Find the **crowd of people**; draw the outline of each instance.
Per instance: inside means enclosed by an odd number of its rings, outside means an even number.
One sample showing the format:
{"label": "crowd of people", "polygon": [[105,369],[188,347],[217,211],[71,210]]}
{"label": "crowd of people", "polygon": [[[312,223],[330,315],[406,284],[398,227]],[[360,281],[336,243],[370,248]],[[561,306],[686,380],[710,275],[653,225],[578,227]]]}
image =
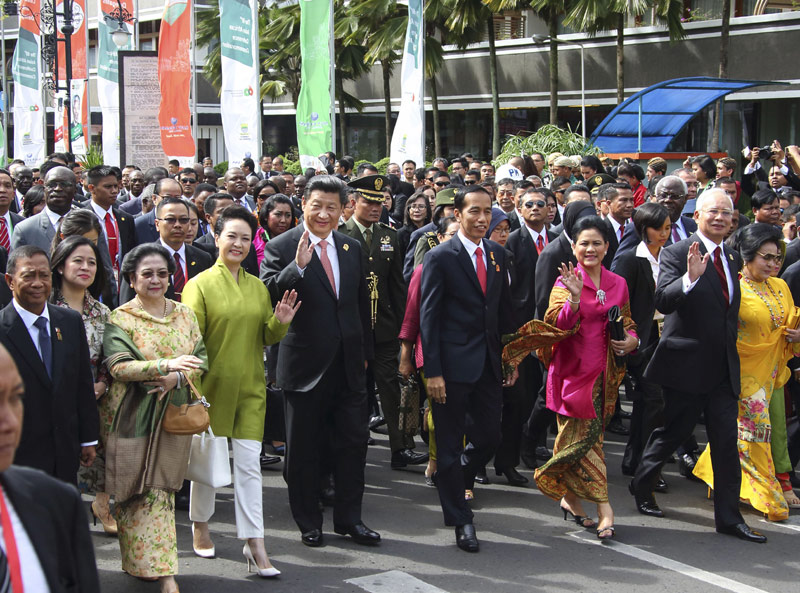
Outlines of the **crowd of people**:
{"label": "crowd of people", "polygon": [[[323,546],[323,506],[333,506],[333,531],[366,546],[382,540],[361,518],[370,431],[386,427],[390,468],[425,465],[424,481],[438,490],[445,525],[453,527],[458,548],[473,553],[480,549],[469,502],[488,478],[487,464],[515,487],[533,482],[568,518],[603,540],[617,536],[602,444],[606,430],[628,437],[621,467],[639,513],[664,517],[653,493],[669,491],[661,467],[672,459],[685,477],[713,488],[716,530],[752,542],[767,542],[741,517],[740,500],[777,522],[800,506],[793,469],[800,455],[797,414],[800,404],[800,254],[800,148],[773,145],[745,151],[740,179],[735,158],[691,157],[671,172],[665,159],[611,161],[594,155],[522,154],[499,166],[466,155],[419,168],[415,162],[390,163],[385,176],[372,164],[325,152],[318,166],[296,176],[284,171],[282,158],[246,159],[219,178],[209,159],[192,167],[97,166],[84,171],[71,154],[54,153],[35,170],[16,160],[0,172],[0,265],[7,281],[0,288],[0,425],[11,446],[0,450],[0,514],[13,516],[21,556],[9,559],[14,590],[62,578],[84,591],[99,590],[86,528],[64,544],[73,561],[52,567],[43,560],[24,496],[34,486],[53,498],[52,507],[81,517],[76,489],[93,498],[90,512],[119,543],[122,570],[139,579],[159,582],[163,593],[179,590],[175,509],[188,509],[195,555],[213,559],[216,551],[209,525],[215,509],[215,488],[201,476],[186,480],[194,436],[166,429],[165,417],[201,396],[215,437],[230,440],[236,528],[248,567],[267,579],[281,574],[265,552],[261,469],[282,461],[291,513],[305,546]],[[694,433],[704,423],[709,445],[701,451]],[[632,413],[621,409],[620,394],[632,401]]]}

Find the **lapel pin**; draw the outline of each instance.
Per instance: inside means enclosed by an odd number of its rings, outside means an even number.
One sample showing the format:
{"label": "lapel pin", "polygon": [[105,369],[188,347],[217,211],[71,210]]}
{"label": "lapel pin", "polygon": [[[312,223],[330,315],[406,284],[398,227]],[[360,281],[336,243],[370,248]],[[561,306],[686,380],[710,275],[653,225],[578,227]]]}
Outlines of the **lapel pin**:
{"label": "lapel pin", "polygon": [[55,329],[56,335],[58,341],[62,341],[62,336],[60,328],[56,327]]}
{"label": "lapel pin", "polygon": [[190,264],[191,266],[195,266],[196,262],[194,261],[193,260]]}
{"label": "lapel pin", "polygon": [[497,263],[495,266],[496,272],[500,273],[500,267]]}
{"label": "lapel pin", "polygon": [[732,254],[729,254],[729,258],[732,262],[734,259],[734,258]]}
{"label": "lapel pin", "polygon": [[349,244],[345,243],[342,247],[344,251],[349,251]]}

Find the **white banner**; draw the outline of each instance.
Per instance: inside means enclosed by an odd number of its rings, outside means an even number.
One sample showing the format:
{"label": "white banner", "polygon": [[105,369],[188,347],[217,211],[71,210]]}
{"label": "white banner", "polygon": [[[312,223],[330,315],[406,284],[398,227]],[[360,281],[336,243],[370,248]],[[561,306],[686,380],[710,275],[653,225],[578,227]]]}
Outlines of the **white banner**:
{"label": "white banner", "polygon": [[408,23],[401,69],[401,105],[391,139],[390,161],[399,164],[406,160],[413,160],[419,168],[425,164],[424,67],[424,37],[423,0],[408,0]]}
{"label": "white banner", "polygon": [[[102,143],[104,164],[114,166],[122,166],[120,159],[119,98],[118,73],[118,51],[122,50],[126,51],[135,49],[134,44],[133,26],[125,21],[123,26],[130,34],[127,44],[121,47],[117,46],[113,40],[112,34],[119,27],[119,21],[109,16],[115,10],[120,10],[116,0],[98,0],[98,13],[102,16],[98,21],[97,82],[98,100],[102,115]],[[123,0],[121,3],[122,9],[132,15],[134,11],[133,0]]]}
{"label": "white banner", "polygon": [[222,78],[221,99],[221,114],[226,148],[228,153],[228,161],[233,164],[238,164],[246,157],[258,162],[261,146],[260,114],[261,109],[258,55],[258,33],[257,0],[227,0],[220,3],[220,31]]}
{"label": "white banner", "polygon": [[45,159],[45,143],[43,119],[41,63],[38,27],[33,15],[39,13],[39,0],[23,0],[20,4],[20,15],[19,38],[14,52],[12,69],[14,84],[14,157],[24,160],[27,166],[36,167]]}

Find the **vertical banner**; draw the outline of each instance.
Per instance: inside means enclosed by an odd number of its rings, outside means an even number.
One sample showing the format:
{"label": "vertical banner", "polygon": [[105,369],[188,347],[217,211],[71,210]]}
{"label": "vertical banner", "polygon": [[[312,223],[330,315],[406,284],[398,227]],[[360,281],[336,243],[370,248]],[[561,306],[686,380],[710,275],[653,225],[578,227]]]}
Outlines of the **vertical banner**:
{"label": "vertical banner", "polygon": [[[72,126],[70,133],[70,151],[77,155],[85,155],[88,147],[88,77],[86,0],[71,0],[73,32],[71,36],[71,64],[70,105],[62,104],[63,118],[55,120],[56,128],[61,128],[62,146],[57,145],[56,150],[65,150],[67,146],[63,142],[63,131],[67,125],[67,110],[69,110]],[[67,77],[65,43],[58,42],[58,76],[59,84],[65,84]],[[56,20],[59,40],[65,39],[61,31],[64,25],[64,0],[55,2]]]}
{"label": "vertical banner", "polygon": [[191,82],[190,53],[191,40],[190,35],[192,8],[191,0],[167,0],[161,23],[158,53],[158,74],[161,96],[158,119],[160,124],[162,148],[170,159],[175,158],[184,166],[192,166],[195,156],[195,145],[191,130],[191,112],[189,105]]}
{"label": "vertical banner", "polygon": [[221,114],[225,143],[229,162],[238,164],[245,158],[252,158],[257,161],[261,150],[260,131],[260,114],[261,110],[257,37],[258,33],[257,0],[229,0],[220,3],[220,33],[222,78],[221,99]]}
{"label": "vertical banner", "polygon": [[331,12],[330,5],[331,0],[300,0],[301,15],[300,36],[302,83],[297,106],[296,123],[300,163],[303,168],[320,166],[318,155],[332,149],[332,130],[331,113],[332,109],[330,69],[332,60],[330,45]]}
{"label": "vertical banner", "polygon": [[424,41],[423,0],[408,0],[408,22],[404,50],[401,67],[401,105],[392,136],[390,148],[390,162],[400,163],[409,159],[414,161],[418,166],[424,166],[425,161],[424,66]]}
{"label": "vertical banner", "polygon": [[[98,19],[97,88],[98,98],[102,116],[102,143],[104,165],[121,166],[120,157],[119,98],[118,77],[118,50],[130,51],[134,49],[133,26],[127,22],[123,25],[130,34],[129,42],[120,48],[113,41],[112,34],[117,29],[119,20],[108,18],[110,14],[120,6],[116,0],[98,0]],[[122,9],[132,15],[134,11],[133,0],[121,0]]]}
{"label": "vertical banner", "polygon": [[12,71],[14,84],[14,157],[24,160],[27,166],[35,167],[45,159],[45,144],[43,120],[41,61],[40,55],[39,28],[33,15],[38,15],[40,11],[40,0],[21,0],[19,14],[19,36],[13,57]]}

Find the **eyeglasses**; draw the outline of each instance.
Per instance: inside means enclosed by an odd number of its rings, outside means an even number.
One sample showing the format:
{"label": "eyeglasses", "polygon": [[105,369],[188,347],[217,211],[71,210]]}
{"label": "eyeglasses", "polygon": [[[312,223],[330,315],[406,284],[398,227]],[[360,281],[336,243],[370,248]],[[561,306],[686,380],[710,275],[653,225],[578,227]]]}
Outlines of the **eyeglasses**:
{"label": "eyeglasses", "polygon": [[532,200],[524,203],[523,206],[528,209],[530,209],[534,207],[535,206],[541,208],[545,207],[547,205],[545,201],[541,200],[534,201]]}
{"label": "eyeglasses", "polygon": [[172,226],[179,222],[182,225],[186,225],[190,223],[191,219],[188,217],[182,217],[178,218],[171,217],[167,218],[159,218],[155,219],[162,222],[167,225]]}
{"label": "eyeglasses", "polygon": [[514,194],[514,191],[512,190],[498,190],[497,192],[498,196],[501,196],[506,195],[510,196]]}
{"label": "eyeglasses", "polygon": [[438,187],[444,187],[448,185],[450,183],[446,182],[443,182],[435,182],[434,185],[436,185]]}
{"label": "eyeglasses", "polygon": [[148,279],[148,280],[156,276],[160,279],[164,279],[168,278],[170,274],[168,270],[160,270],[157,272],[150,271],[148,270],[138,274],[141,278]]}
{"label": "eyeglasses", "polygon": [[507,228],[503,227],[505,228],[496,228],[491,232],[501,235],[510,234],[511,231],[510,228],[511,227]]}
{"label": "eyeglasses", "polygon": [[662,200],[678,200],[683,198],[685,195],[673,192],[662,191],[656,194],[657,199]]}
{"label": "eyeglasses", "polygon": [[197,180],[193,178],[181,178],[180,181],[182,183],[186,183],[193,184],[197,183]]}
{"label": "eyeglasses", "polygon": [[[473,185],[477,182],[474,180],[465,180],[464,183],[466,185]],[[438,183],[437,184],[438,186]]]}
{"label": "eyeglasses", "polygon": [[706,209],[702,211],[708,214],[712,217],[720,216],[724,218],[732,218],[733,214],[733,210],[721,209]]}
{"label": "eyeglasses", "polygon": [[452,232],[448,232],[443,235],[445,237],[452,237],[456,235],[458,231],[450,231]]}
{"label": "eyeglasses", "polygon": [[779,265],[783,262],[783,257],[779,254],[765,254],[760,252],[756,252],[759,256],[763,258],[767,263]]}
{"label": "eyeglasses", "polygon": [[425,204],[423,203],[417,203],[409,206],[409,210],[425,210]]}

